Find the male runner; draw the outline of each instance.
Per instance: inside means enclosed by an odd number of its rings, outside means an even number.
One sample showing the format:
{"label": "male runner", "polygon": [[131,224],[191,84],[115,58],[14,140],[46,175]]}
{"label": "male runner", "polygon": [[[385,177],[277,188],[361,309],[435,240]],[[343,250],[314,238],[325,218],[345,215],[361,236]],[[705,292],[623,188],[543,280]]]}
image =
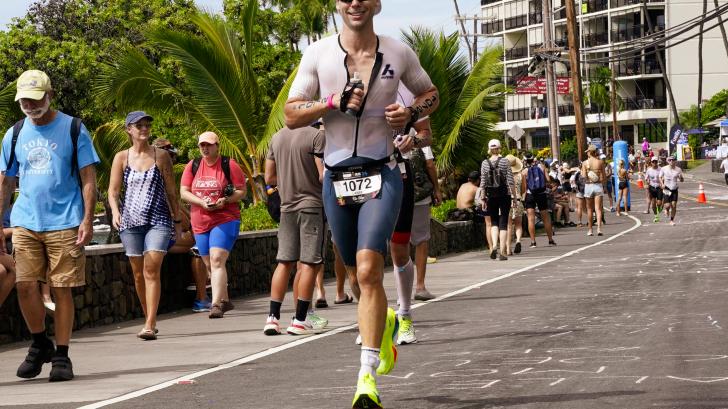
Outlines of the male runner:
{"label": "male runner", "polygon": [[658,222],[662,204],[663,194],[661,187],[662,170],[658,166],[658,158],[654,155],[651,159],[651,167],[646,170],[645,174],[645,178],[648,184],[648,192],[649,200],[647,208],[644,213],[648,213],[651,208],[655,215],[654,222]]}
{"label": "male runner", "polygon": [[[663,195],[663,200],[666,211],[669,207],[670,223],[671,227],[675,225],[674,219],[675,219],[678,197],[678,182],[684,182],[683,172],[681,168],[676,166],[676,161],[674,157],[668,155],[667,159],[668,165],[663,167],[661,170],[661,185],[664,192]],[[670,195],[666,195],[668,191]]]}
{"label": "male runner", "polygon": [[[348,269],[355,270],[361,293],[358,308],[359,329],[362,337],[361,365],[353,407],[381,407],[375,375],[390,373],[396,361],[396,348],[393,339],[397,331],[396,313],[388,308],[383,283],[384,254],[395,225],[402,197],[402,181],[400,172],[392,156],[394,151],[393,132],[402,130],[434,111],[439,103],[438,92],[412,50],[398,40],[374,34],[373,18],[381,9],[381,0],[337,0],[336,6],[343,22],[341,33],[314,43],[304,53],[285,108],[286,125],[291,128],[306,126],[322,116],[326,129],[325,166],[323,196],[324,206],[335,242]],[[412,106],[406,107],[396,104],[398,88],[400,81],[416,96]],[[399,150],[408,151],[414,144],[414,139],[404,134],[399,143]],[[361,87],[350,80],[361,73]]]}

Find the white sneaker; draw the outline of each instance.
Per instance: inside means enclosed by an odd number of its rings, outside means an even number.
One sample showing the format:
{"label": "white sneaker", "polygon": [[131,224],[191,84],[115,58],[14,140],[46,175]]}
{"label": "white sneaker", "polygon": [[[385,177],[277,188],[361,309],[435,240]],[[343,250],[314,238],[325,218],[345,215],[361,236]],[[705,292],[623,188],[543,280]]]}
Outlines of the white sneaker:
{"label": "white sneaker", "polygon": [[281,334],[281,331],[278,319],[271,315],[272,316],[268,316],[266,323],[264,327],[264,334],[270,336],[277,335]]}
{"label": "white sneaker", "polygon": [[399,319],[399,327],[397,339],[397,344],[399,345],[416,343],[417,339],[415,334],[415,330],[413,326],[411,317],[400,316]]}
{"label": "white sneaker", "polygon": [[308,318],[302,322],[294,318],[292,320],[290,325],[287,329],[287,333],[291,335],[304,335],[315,334],[321,332],[320,330],[314,329],[312,322]]}
{"label": "white sneaker", "polygon": [[307,316],[307,321],[311,321],[312,327],[316,330],[322,330],[326,327],[328,323],[327,319],[319,316],[313,312],[309,312]]}
{"label": "white sneaker", "polygon": [[355,344],[360,346],[362,345],[362,341],[361,334],[358,334],[355,341]]}

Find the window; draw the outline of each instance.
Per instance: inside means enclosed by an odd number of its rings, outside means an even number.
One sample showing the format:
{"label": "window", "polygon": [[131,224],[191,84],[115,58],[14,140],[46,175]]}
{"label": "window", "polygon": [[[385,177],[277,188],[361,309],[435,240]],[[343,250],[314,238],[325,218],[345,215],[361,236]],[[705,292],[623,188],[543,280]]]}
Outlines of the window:
{"label": "window", "polygon": [[550,137],[548,129],[539,129],[532,132],[531,137],[532,135],[532,147],[536,149],[541,149],[550,146]]}
{"label": "window", "polygon": [[638,124],[638,140],[641,141],[644,137],[651,143],[663,143],[667,141],[667,136],[666,123],[664,122],[649,121],[646,123]]}

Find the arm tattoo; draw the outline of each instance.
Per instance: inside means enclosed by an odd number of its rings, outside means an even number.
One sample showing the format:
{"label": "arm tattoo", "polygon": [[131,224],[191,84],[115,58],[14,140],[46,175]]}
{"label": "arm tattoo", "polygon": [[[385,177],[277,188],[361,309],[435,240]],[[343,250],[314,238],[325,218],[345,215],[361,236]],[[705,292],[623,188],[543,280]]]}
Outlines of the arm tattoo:
{"label": "arm tattoo", "polygon": [[326,104],[328,99],[324,98],[316,101],[308,101],[294,106],[294,109],[297,110],[309,109],[313,107],[318,102]]}
{"label": "arm tattoo", "polygon": [[437,100],[438,96],[436,92],[432,97],[427,98],[420,104],[414,107],[416,111],[421,114],[426,110],[432,107]]}

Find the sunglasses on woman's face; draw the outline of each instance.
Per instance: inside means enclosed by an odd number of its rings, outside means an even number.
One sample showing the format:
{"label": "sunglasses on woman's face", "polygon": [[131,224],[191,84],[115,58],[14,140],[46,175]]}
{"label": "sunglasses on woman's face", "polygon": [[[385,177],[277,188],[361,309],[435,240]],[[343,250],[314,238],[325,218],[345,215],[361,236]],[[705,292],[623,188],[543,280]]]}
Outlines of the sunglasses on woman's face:
{"label": "sunglasses on woman's face", "polygon": [[213,146],[215,146],[218,144],[212,144],[204,142],[203,142],[198,145],[202,148]]}
{"label": "sunglasses on woman's face", "polygon": [[[346,4],[350,4],[353,3],[354,0],[338,0]],[[367,0],[359,0],[360,3],[363,3],[369,1]]]}
{"label": "sunglasses on woman's face", "polygon": [[136,123],[135,122],[134,127],[139,130],[144,129],[150,129],[151,127],[151,123]]}

